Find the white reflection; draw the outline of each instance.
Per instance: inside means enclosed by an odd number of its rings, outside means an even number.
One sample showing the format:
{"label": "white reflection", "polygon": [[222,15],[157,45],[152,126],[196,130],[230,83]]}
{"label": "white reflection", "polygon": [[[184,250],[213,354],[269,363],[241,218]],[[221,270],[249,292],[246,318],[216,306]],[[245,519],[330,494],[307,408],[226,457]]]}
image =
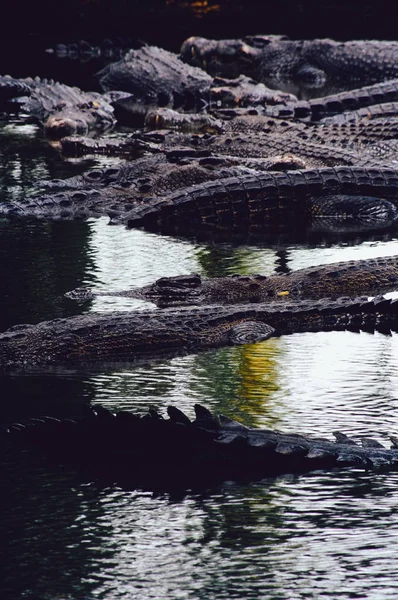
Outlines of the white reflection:
{"label": "white reflection", "polygon": [[315,248],[303,246],[299,247],[292,247],[288,248],[289,266],[292,270],[297,270],[303,268],[342,261],[366,259],[387,256],[393,256],[398,254],[398,239],[374,242],[368,241],[354,246],[348,245],[319,246]]}
{"label": "white reflection", "polygon": [[[121,226],[108,226],[108,217],[89,221],[92,231],[90,243],[91,253],[95,263],[96,282],[93,286],[91,279],[86,284],[97,292],[108,290],[116,291],[129,289],[150,283],[161,277],[189,273],[198,271],[199,267],[195,252],[195,246],[187,242],[163,236],[159,236],[138,230],[129,230]],[[135,299],[112,297],[98,297],[93,301],[92,310],[98,311],[127,310],[140,306],[148,307],[148,304]]]}

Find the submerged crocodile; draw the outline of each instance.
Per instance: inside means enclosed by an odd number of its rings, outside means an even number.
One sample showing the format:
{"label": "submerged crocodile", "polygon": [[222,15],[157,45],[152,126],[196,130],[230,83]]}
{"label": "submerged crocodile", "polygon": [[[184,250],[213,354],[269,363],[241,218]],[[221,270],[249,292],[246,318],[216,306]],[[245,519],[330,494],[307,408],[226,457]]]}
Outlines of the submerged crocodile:
{"label": "submerged crocodile", "polygon": [[398,301],[378,297],[371,302],[363,298],[291,302],[282,305],[278,302],[230,306],[219,306],[166,308],[161,311],[117,312],[98,314],[94,313],[42,322],[35,325],[18,325],[0,334],[0,369],[16,371],[66,367],[83,368],[108,368],[112,365],[172,356],[183,353],[193,353],[212,348],[250,343],[267,339],[271,336],[307,331],[350,330],[389,333],[398,329]]}
{"label": "submerged crocodile", "polygon": [[396,437],[389,436],[393,446],[389,449],[371,437],[360,436],[357,441],[338,431],[333,432],[336,441],[294,433],[284,433],[275,430],[249,428],[238,422],[222,415],[215,416],[202,405],[195,404],[195,419],[191,421],[185,413],[173,406],[167,407],[168,419],[153,409],[141,416],[128,411],[120,411],[115,414],[98,405],[91,406],[89,415],[77,420],[60,420],[50,417],[37,418],[5,427],[2,438],[16,446],[28,448],[48,457],[51,465],[64,465],[75,468],[85,476],[109,483],[122,483],[158,489],[164,487],[195,487],[231,479],[248,480],[288,473],[304,473],[310,471],[352,467],[368,469],[396,469],[398,465],[398,442]]}
{"label": "submerged crocodile", "polygon": [[350,87],[388,80],[398,76],[398,42],[361,40],[340,42],[329,39],[299,40],[291,40],[283,36],[253,35],[238,39],[213,40],[200,37],[190,37],[181,46],[181,57],[191,64],[206,69],[210,74],[234,77],[242,73],[263,82],[276,84],[289,83],[312,88],[322,88],[327,84]]}
{"label": "submerged crocodile", "polygon": [[80,301],[86,301],[98,296],[119,296],[137,298],[155,303],[159,307],[183,305],[256,303],[279,298],[286,300],[301,298],[305,299],[336,298],[346,295],[353,296],[360,294],[378,294],[396,290],[398,282],[398,256],[370,259],[354,260],[306,268],[291,272],[271,275],[235,275],[211,278],[203,278],[197,274],[160,278],[152,284],[139,288],[122,291],[106,291],[94,293],[88,288],[78,288],[66,294],[68,298]]}
{"label": "submerged crocodile", "polygon": [[51,138],[60,138],[68,135],[77,134],[85,135],[91,132],[104,131],[114,126],[116,122],[113,103],[124,94],[113,95],[105,95],[95,92],[84,92],[77,88],[50,80],[36,78],[16,79],[9,76],[0,76],[0,103],[6,108],[20,109],[44,127],[46,135]]}
{"label": "submerged crocodile", "polygon": [[84,218],[92,216],[109,215],[112,223],[123,223],[130,227],[139,227],[155,232],[183,235],[196,235],[200,232],[224,228],[234,232],[253,233],[279,230],[294,231],[304,228],[318,219],[337,227],[341,223],[352,224],[359,229],[382,229],[393,227],[397,221],[398,172],[394,169],[382,168],[337,167],[280,172],[249,173],[181,188],[171,193],[154,196],[138,196],[127,188],[94,189],[63,192],[39,195],[3,203],[0,207],[0,214],[58,219]]}

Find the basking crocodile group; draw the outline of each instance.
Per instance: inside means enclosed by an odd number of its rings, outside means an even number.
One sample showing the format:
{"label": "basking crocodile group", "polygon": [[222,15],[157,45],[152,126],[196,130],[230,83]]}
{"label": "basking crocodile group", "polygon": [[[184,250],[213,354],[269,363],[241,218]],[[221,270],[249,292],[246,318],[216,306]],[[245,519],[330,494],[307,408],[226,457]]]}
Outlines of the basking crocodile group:
{"label": "basking crocodile group", "polygon": [[272,82],[275,86],[284,83],[305,85],[312,88],[323,88],[327,84],[355,87],[398,77],[398,42],[370,41],[366,40],[339,42],[328,39],[300,40],[290,40],[286,36],[264,35],[255,35],[237,39],[215,40],[198,37],[189,37],[181,47],[182,58],[191,64],[204,68],[211,74],[235,77],[241,73],[267,83]]}
{"label": "basking crocodile group", "polygon": [[[26,113],[35,121],[43,126],[46,134],[51,138],[59,138],[74,134],[85,135],[91,132],[102,132],[113,127],[116,122],[114,114],[113,100],[111,95],[106,95],[95,92],[84,92],[77,88],[50,80],[37,78],[15,79],[9,76],[0,76],[0,106],[9,110],[21,110]],[[122,95],[115,95],[115,99],[121,96],[126,96]]]}
{"label": "basking crocodile group", "polygon": [[222,415],[215,416],[202,405],[195,404],[195,419],[191,421],[185,413],[173,406],[167,407],[168,419],[153,409],[142,416],[126,411],[113,413],[98,405],[92,407],[89,415],[78,420],[60,420],[48,417],[37,418],[8,426],[1,436],[23,447],[27,447],[47,456],[53,465],[61,464],[78,469],[84,476],[105,482],[133,486],[170,489],[177,485],[181,489],[196,487],[226,480],[249,480],[289,473],[301,473],[317,470],[350,467],[370,469],[398,469],[398,439],[390,435],[392,445],[389,449],[373,438],[362,436],[357,441],[340,432],[333,432],[335,440],[264,429],[253,429]]}
{"label": "basking crocodile group", "polygon": [[119,90],[131,94],[131,101],[142,106],[142,111],[146,112],[149,106],[169,106],[173,108],[198,109],[210,106],[252,106],[258,104],[281,104],[298,100],[291,94],[269,89],[263,84],[244,76],[232,80],[212,77],[200,69],[183,63],[177,55],[160,48],[152,46],[145,46],[137,50],[131,50],[119,61],[108,65],[96,74],[103,91]]}
{"label": "basking crocodile group", "polygon": [[[228,175],[219,179],[216,171],[207,169],[205,158],[200,166],[190,170],[190,176],[208,178],[204,182],[182,188],[177,177],[170,177],[175,191],[151,195],[154,190],[150,180],[138,179],[131,190],[128,184],[123,186],[92,187],[88,189],[75,189],[37,195],[4,203],[0,207],[0,213],[15,216],[32,216],[49,219],[82,218],[93,216],[110,215],[112,224],[123,223],[130,227],[138,227],[154,232],[183,235],[191,235],[223,228],[233,232],[256,233],[280,230],[290,231],[298,228],[302,229],[315,222],[329,223],[330,227],[337,228],[340,223],[355,223],[362,229],[376,230],[391,227],[397,222],[398,171],[391,168],[380,168],[340,167],[277,172],[242,172],[240,167],[232,167],[233,175],[227,168]],[[165,178],[162,183],[170,188],[170,181]],[[108,177],[99,172],[98,180]],[[119,178],[117,172],[109,176]]]}
{"label": "basking crocodile group", "polygon": [[[154,231],[192,235],[189,229],[222,227],[254,228],[296,224],[312,226],[314,217],[321,229],[351,228],[356,224],[359,229],[384,229],[396,226],[395,186],[392,168],[384,195],[378,182],[386,175],[375,176],[373,169],[395,167],[398,127],[397,110],[398,82],[394,80],[313,100],[299,101],[292,95],[272,90],[242,74],[235,80],[221,80],[185,63],[176,55],[154,46],[145,46],[129,52],[119,61],[104,68],[97,76],[105,94],[83,92],[55,82],[37,79],[14,79],[8,76],[0,78],[0,99],[7,103],[18,101],[29,114],[44,125],[49,135],[62,138],[69,133],[86,133],[114,126],[118,114],[135,106],[137,111],[148,113],[147,126],[163,127],[162,131],[136,134],[119,144],[113,139],[104,144],[111,153],[120,151],[129,159],[145,155],[140,163],[122,168],[125,175],[130,168],[130,175],[123,182],[92,177],[77,193],[73,183],[61,193],[39,194],[0,205],[1,214],[37,216],[41,218],[68,218],[109,215],[114,223],[127,223],[129,227],[143,227]],[[171,121],[180,128],[184,119],[159,111],[151,114],[150,107],[166,106],[183,109],[217,108],[213,115],[202,114],[186,117],[185,122],[199,129],[189,133],[170,131]],[[362,42],[354,46],[359,63],[368,61],[371,69],[376,61],[385,76],[393,76],[389,66],[395,46],[381,43],[373,60],[364,59]],[[80,145],[94,151],[104,147],[99,140],[86,139]],[[77,150],[80,142],[65,139],[64,148]],[[265,41],[262,35],[253,40],[255,54]],[[267,42],[266,47],[287,43],[279,37]],[[286,169],[286,174],[263,174],[263,170]],[[341,166],[353,167],[352,171],[341,172]],[[165,154],[155,162],[151,154]],[[323,171],[325,167],[336,167],[335,172]],[[303,172],[290,173],[291,169],[304,168]],[[369,52],[375,52],[376,45],[371,42]],[[363,167],[363,175],[354,170]],[[233,105],[233,110],[219,109]],[[235,108],[248,105],[250,109]]]}
{"label": "basking crocodile group", "polygon": [[[117,62],[109,64],[96,75],[102,92],[87,92],[48,80],[0,77],[0,103],[3,110],[21,109],[42,126],[49,137],[62,138],[63,151],[68,154],[105,153],[124,156],[116,166],[93,170],[71,179],[40,182],[30,196],[1,203],[0,214],[17,217],[32,216],[49,220],[109,216],[110,222],[172,235],[199,236],[215,230],[264,236],[269,232],[306,229],[375,231],[395,228],[398,223],[398,42],[290,41],[281,36],[258,36],[217,42],[192,37],[183,44],[180,56],[150,45],[129,51]],[[149,300],[163,309],[84,315],[13,327],[0,334],[0,371],[7,372],[60,369],[97,369],[226,346],[250,343],[297,332],[343,330],[389,333],[398,331],[398,302],[377,295],[397,288],[397,257],[320,266],[282,275],[235,276],[206,279],[194,274],[163,278],[141,289],[109,293]],[[205,409],[197,405],[194,423],[178,410],[170,407],[168,421],[153,411],[143,418],[122,412],[116,416],[98,407],[81,423],[48,420],[9,428],[15,438],[57,451],[63,461],[72,455],[77,465],[93,462],[102,469],[106,462],[139,478],[149,473],[170,475],[165,466],[197,475],[200,471],[224,478],[253,474],[261,476],[348,465],[370,466],[398,465],[397,441],[390,451],[369,438],[360,446],[338,433],[337,443],[263,430],[251,430],[224,418],[215,418]],[[93,137],[136,115],[145,118],[145,129],[119,138]],[[300,100],[289,92],[267,88],[269,84],[283,83],[333,91],[319,98]],[[68,295],[84,301],[96,295],[82,288]],[[376,295],[373,301],[358,294]],[[111,443],[103,446],[104,434]]]}
{"label": "basking crocodile group", "polygon": [[233,82],[219,78],[214,79],[200,69],[186,65],[175,55],[160,48],[146,46],[138,50],[132,50],[118,63],[112,63],[98,73],[99,83],[104,93],[88,92],[50,80],[35,78],[18,79],[10,76],[0,76],[0,104],[3,109],[24,111],[43,126],[47,135],[56,139],[75,134],[84,135],[95,132],[102,132],[116,125],[116,117],[124,119],[129,112],[134,115],[145,114],[151,106],[171,106],[175,108],[200,109],[212,104],[219,106],[248,106],[254,104],[274,104],[294,101],[295,97],[290,94],[273,90],[244,76]]}

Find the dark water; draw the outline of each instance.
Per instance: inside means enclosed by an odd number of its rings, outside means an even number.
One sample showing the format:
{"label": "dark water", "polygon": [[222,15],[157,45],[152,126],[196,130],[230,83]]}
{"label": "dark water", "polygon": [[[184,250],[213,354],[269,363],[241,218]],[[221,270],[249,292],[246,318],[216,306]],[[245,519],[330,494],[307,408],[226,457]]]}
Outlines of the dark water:
{"label": "dark water", "polygon": [[[398,591],[398,474],[346,471],[273,479],[247,484],[228,482],[216,488],[183,494],[153,494],[147,491],[105,487],[80,479],[76,473],[48,468],[40,459],[10,449],[2,462],[0,536],[1,555],[0,599],[71,599],[230,599],[396,598]],[[398,337],[340,332],[325,334],[299,334],[250,346],[224,349],[103,373],[0,376],[2,424],[42,414],[77,416],[89,402],[98,402],[112,409],[126,408],[143,412],[151,405],[163,411],[172,402],[190,414],[195,401],[251,424],[325,435],[337,429],[354,434],[366,434],[386,442],[388,433],[398,433]],[[102,297],[83,309],[63,297],[63,293],[83,283],[97,289],[119,289],[148,283],[161,276],[197,272],[209,276],[236,273],[273,273],[276,269],[297,268],[340,260],[398,254],[398,237],[307,243],[302,242],[249,245],[205,244],[107,226],[107,219],[58,223],[0,219],[0,331],[12,325],[75,314],[83,310],[101,311],[138,309],[144,304],[124,298]],[[96,160],[66,161],[41,136],[39,130],[19,117],[0,122],[0,198],[26,194],[38,180],[67,177],[100,163]],[[39,64],[42,71],[59,68],[61,76],[80,78],[87,66],[56,65],[47,57]]]}

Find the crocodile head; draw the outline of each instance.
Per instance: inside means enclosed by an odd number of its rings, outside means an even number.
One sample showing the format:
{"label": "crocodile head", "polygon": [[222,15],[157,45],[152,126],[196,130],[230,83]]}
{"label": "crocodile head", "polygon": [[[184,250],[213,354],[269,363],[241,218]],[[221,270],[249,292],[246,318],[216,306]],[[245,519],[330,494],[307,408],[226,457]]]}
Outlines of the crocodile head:
{"label": "crocodile head", "polygon": [[202,37],[194,36],[189,38],[182,44],[180,57],[186,62],[194,66],[200,67],[213,76],[220,76],[233,78],[241,74],[250,74],[252,70],[253,65],[258,62],[261,52],[258,48],[246,42],[242,39],[210,40]]}
{"label": "crocodile head", "polygon": [[77,134],[80,135],[86,135],[88,132],[88,127],[86,122],[82,119],[58,115],[54,115],[49,117],[44,126],[45,132],[48,138],[58,140],[65,137]]}

